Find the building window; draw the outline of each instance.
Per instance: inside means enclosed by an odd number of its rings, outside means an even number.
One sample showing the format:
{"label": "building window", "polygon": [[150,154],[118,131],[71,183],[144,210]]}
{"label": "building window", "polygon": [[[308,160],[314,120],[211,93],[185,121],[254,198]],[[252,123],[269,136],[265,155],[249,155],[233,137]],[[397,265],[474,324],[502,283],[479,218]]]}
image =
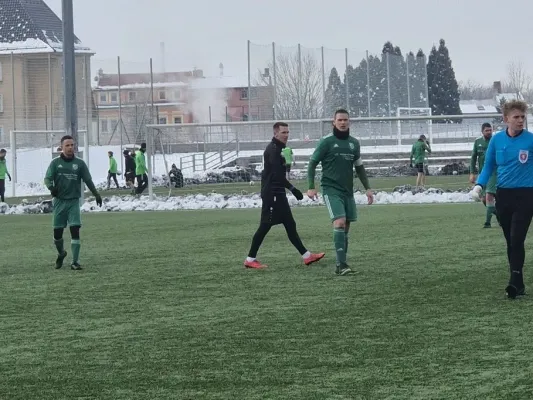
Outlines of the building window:
{"label": "building window", "polygon": [[111,95],[111,102],[114,102],[112,103],[118,102],[118,93],[116,92],[112,92]]}
{"label": "building window", "polygon": [[3,74],[2,67],[2,63],[0,63],[0,81],[3,81]]}
{"label": "building window", "polygon": [[160,91],[159,94],[159,100],[166,100],[166,92],[164,91]]}
{"label": "building window", "polygon": [[135,101],[137,96],[136,97],[137,93],[135,92],[130,92],[129,91],[128,96],[129,101]]}
{"label": "building window", "polygon": [[109,120],[109,130],[110,132],[114,132],[116,129],[118,124],[118,120],[114,119],[110,119],[112,120]]}
{"label": "building window", "polygon": [[182,117],[180,116],[178,117],[174,117],[174,124],[181,124],[182,122]]}
{"label": "building window", "polygon": [[104,93],[100,93],[100,103],[107,103],[107,93],[103,92]]}
{"label": "building window", "polygon": [[485,111],[485,109],[483,105],[478,105],[477,108],[479,111]]}
{"label": "building window", "polygon": [[248,116],[247,114],[243,114],[242,117],[242,121],[248,121]]}
{"label": "building window", "polygon": [[103,119],[101,120],[100,121],[100,132],[103,133],[108,133],[108,120],[104,119]]}
{"label": "building window", "polygon": [[181,90],[174,90],[173,93],[173,99],[176,100],[180,100],[182,96],[182,94]]}
{"label": "building window", "polygon": [[[241,88],[241,92],[240,97],[241,100],[247,100],[248,98],[248,87],[244,87],[246,88]],[[250,89],[251,97],[252,99],[257,97],[257,88],[255,87],[251,87]]]}
{"label": "building window", "polygon": [[157,123],[162,124],[167,124],[167,118],[165,117],[159,117],[159,122]]}

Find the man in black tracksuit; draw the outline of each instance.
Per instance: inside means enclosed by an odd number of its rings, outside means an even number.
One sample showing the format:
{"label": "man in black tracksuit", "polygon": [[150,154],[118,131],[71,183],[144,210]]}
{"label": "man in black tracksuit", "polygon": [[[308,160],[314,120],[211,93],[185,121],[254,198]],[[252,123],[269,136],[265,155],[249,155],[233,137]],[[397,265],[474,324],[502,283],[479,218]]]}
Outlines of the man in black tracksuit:
{"label": "man in black tracksuit", "polygon": [[127,187],[133,189],[134,187],[135,175],[135,171],[136,167],[134,158],[131,156],[128,150],[124,150],[123,152],[125,160],[125,175],[126,183]]}
{"label": "man in black tracksuit", "polygon": [[277,121],[274,125],[274,136],[271,142],[264,151],[264,165],[262,173],[261,188],[262,207],[260,225],[253,238],[248,256],[244,262],[245,268],[261,269],[267,267],[256,259],[257,253],[266,235],[274,225],[283,224],[290,240],[302,256],[304,262],[307,266],[324,258],[325,253],[313,254],[305,248],[298,234],[295,221],[292,214],[286,193],[286,189],[290,190],[297,200],[303,200],[303,194],[286,179],[286,164],[282,152],[288,140],[289,133],[288,124]]}

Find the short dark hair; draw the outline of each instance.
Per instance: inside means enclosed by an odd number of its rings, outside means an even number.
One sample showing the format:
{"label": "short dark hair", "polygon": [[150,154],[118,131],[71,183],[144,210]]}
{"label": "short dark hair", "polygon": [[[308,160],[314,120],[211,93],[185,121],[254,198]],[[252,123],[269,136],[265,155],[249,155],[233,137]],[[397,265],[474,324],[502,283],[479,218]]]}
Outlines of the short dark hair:
{"label": "short dark hair", "polygon": [[144,142],[142,142],[140,148],[143,149],[144,148],[145,150],[146,146],[146,143]]}
{"label": "short dark hair", "polygon": [[61,138],[61,143],[62,145],[64,141],[67,140],[72,139],[73,141],[73,137],[70,135],[66,135]]}
{"label": "short dark hair", "polygon": [[0,153],[7,153],[6,149],[2,148],[1,150],[0,148]]}
{"label": "short dark hair", "polygon": [[492,125],[490,123],[486,122],[487,123],[483,123],[481,127],[481,131],[483,131],[487,128],[492,128]]}
{"label": "short dark hair", "polygon": [[288,124],[284,122],[279,121],[277,122],[273,125],[273,129],[276,131],[278,131],[280,127],[288,127]]}
{"label": "short dark hair", "polygon": [[334,118],[339,114],[347,114],[349,117],[349,112],[347,110],[343,109],[338,109],[335,111]]}

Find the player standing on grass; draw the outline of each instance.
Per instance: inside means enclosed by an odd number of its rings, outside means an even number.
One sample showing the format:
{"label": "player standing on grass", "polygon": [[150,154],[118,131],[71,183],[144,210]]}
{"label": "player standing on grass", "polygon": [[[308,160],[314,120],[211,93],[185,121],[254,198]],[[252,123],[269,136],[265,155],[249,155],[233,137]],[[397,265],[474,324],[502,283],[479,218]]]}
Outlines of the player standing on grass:
{"label": "player standing on grass", "polygon": [[141,194],[145,190],[148,185],[148,181],[146,161],[145,157],[146,147],[146,143],[141,143],[140,149],[136,152],[135,159],[136,171],[137,185],[136,194]]}
{"label": "player standing on grass", "polygon": [[108,152],[109,162],[109,167],[107,179],[107,187],[108,191],[110,188],[111,179],[113,179],[117,189],[121,188],[120,187],[117,178],[118,169],[117,162],[113,155],[113,154],[112,150]]}
{"label": "player standing on grass", "polygon": [[5,201],[5,178],[6,176],[10,179],[8,180],[11,181],[11,177],[8,171],[5,157],[7,153],[5,149],[0,149],[0,201],[3,202]]}
{"label": "player standing on grass", "polygon": [[410,167],[413,168],[413,159],[414,161],[414,166],[417,170],[416,187],[425,187],[425,171],[424,166],[426,155],[426,151],[431,155],[431,149],[428,141],[425,135],[420,135],[419,139],[413,145],[411,150],[410,159]]}
{"label": "player standing on grass", "polygon": [[313,200],[317,198],[317,191],[315,187],[315,174],[317,165],[322,162],[322,174],[321,183],[324,201],[328,210],[330,218],[333,224],[333,240],[336,251],[336,274],[345,275],[353,272],[346,263],[348,244],[348,236],[350,228],[350,223],[357,221],[357,214],[353,191],[354,171],[354,166],[358,176],[364,186],[369,205],[373,203],[374,196],[369,184],[368,178],[361,158],[359,141],[350,134],[350,124],[348,111],[341,109],[335,112],[333,124],[333,133],[321,139],[310,159],[308,167],[308,182],[309,188],[307,195]]}
{"label": "player standing on grass", "polygon": [[494,171],[497,170],[496,207],[500,222],[507,246],[507,254],[510,271],[510,278],[505,290],[507,297],[513,299],[525,293],[525,286],[523,278],[523,269],[525,258],[525,249],[524,244],[533,216],[533,156],[533,133],[524,129],[524,123],[526,119],[527,105],[524,101],[513,100],[504,104],[503,109],[504,122],[507,126],[506,130],[496,133],[491,139],[486,153],[484,166],[471,193],[473,198],[478,199],[482,189],[486,187]]}
{"label": "player standing on grass", "polygon": [[54,243],[58,253],[55,268],[60,269],[67,254],[64,249],[63,232],[68,224],[70,228],[72,257],[71,269],[76,270],[82,269],[79,263],[81,216],[80,206],[81,188],[81,180],[85,183],[95,197],[98,206],[102,207],[102,199],[95,187],[89,170],[85,162],[74,155],[74,141],[72,136],[66,135],[61,138],[61,146],[62,150],[60,156],[52,160],[46,172],[44,183],[53,196],[53,227]]}
{"label": "player standing on grass", "polygon": [[245,268],[261,269],[267,267],[256,259],[257,253],[265,237],[274,225],[283,224],[289,239],[302,256],[304,263],[308,266],[324,257],[325,253],[314,254],[308,251],[303,244],[296,229],[296,223],[292,214],[286,193],[286,189],[290,190],[297,200],[303,200],[303,194],[286,179],[286,163],[281,151],[285,148],[289,135],[288,123],[276,122],[273,127],[274,131],[274,136],[271,142],[264,151],[264,168],[262,172],[261,187],[262,209],[259,227],[253,237],[248,256],[244,262]]}
{"label": "player standing on grass", "polygon": [[[493,131],[492,125],[489,123],[484,123],[481,128],[482,132],[482,136],[474,141],[470,164],[470,183],[474,184],[476,176],[475,173],[477,166],[477,171],[481,174],[485,160],[485,155],[490,141],[492,137]],[[491,223],[492,215],[496,215],[495,200],[497,175],[495,170],[487,184],[486,188],[481,195],[482,197],[482,201],[486,207],[486,220],[483,228],[491,228]]]}

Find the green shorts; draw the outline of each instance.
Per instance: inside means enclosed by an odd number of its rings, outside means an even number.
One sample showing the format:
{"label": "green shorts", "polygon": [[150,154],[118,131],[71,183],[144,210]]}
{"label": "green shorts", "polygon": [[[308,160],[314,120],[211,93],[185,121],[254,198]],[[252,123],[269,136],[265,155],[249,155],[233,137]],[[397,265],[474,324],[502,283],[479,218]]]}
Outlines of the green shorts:
{"label": "green shorts", "polygon": [[323,195],[324,201],[328,210],[331,221],[334,221],[341,218],[345,218],[347,221],[352,222],[357,221],[357,212],[356,205],[353,194],[351,195],[346,194],[337,192],[324,192]]}
{"label": "green shorts", "polygon": [[488,194],[492,194],[495,195],[497,187],[496,188],[497,180],[497,173],[495,172],[490,178],[485,188],[482,193],[482,197],[483,196],[488,193]]}
{"label": "green shorts", "polygon": [[60,200],[62,199],[53,198],[52,205],[53,203],[53,228],[56,229],[66,228],[67,225],[72,226],[77,226],[81,227],[81,219],[80,200],[78,199]]}

